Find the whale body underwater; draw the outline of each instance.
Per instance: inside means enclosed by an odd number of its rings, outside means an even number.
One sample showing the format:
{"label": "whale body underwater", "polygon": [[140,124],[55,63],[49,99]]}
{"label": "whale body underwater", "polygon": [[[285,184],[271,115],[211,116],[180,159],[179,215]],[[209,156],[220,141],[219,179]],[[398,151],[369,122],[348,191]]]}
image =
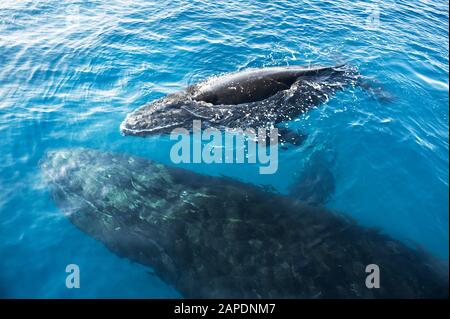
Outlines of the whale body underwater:
{"label": "whale body underwater", "polygon": [[[49,151],[39,163],[45,180],[49,184],[54,201],[77,228],[100,241],[114,253],[152,268],[157,276],[188,298],[371,298],[380,297],[395,298],[448,297],[448,271],[440,271],[439,263],[423,251],[413,248],[375,230],[360,226],[342,215],[320,206],[313,206],[287,196],[271,192],[257,186],[222,177],[213,177],[163,165],[149,160],[123,154],[108,153],[79,148]],[[366,285],[367,273],[365,267],[370,264],[377,264],[380,270],[380,288],[368,289]]]}
{"label": "whale body underwater", "polygon": [[[294,119],[314,107],[326,102],[332,94],[349,86],[358,86],[370,92],[380,100],[389,100],[389,95],[378,86],[373,85],[353,68],[342,65],[331,67],[303,67],[299,66],[283,67],[270,67],[259,69],[252,69],[209,78],[204,81],[190,86],[183,90],[166,96],[143,106],[128,114],[125,120],[120,125],[121,132],[125,135],[145,136],[171,133],[172,129],[179,128],[192,129],[193,120],[202,120],[204,126],[225,129],[271,128]],[[292,132],[284,130],[281,135],[286,134],[288,138],[292,138]]]}

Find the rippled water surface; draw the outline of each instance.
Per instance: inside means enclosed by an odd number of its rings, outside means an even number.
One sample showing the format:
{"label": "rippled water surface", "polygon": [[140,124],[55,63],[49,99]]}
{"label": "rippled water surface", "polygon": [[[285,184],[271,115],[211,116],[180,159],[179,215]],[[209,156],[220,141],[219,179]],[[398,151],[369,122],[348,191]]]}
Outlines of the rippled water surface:
{"label": "rippled water surface", "polygon": [[[55,206],[39,174],[38,163],[48,149],[78,146],[129,153],[171,164],[168,156],[171,144],[167,139],[126,137],[120,136],[119,125],[127,113],[143,104],[210,76],[252,67],[313,64],[330,65],[343,62],[356,66],[362,74],[375,78],[395,97],[395,102],[383,104],[357,89],[340,92],[325,104],[301,117],[293,125],[308,133],[309,149],[320,149],[333,156],[332,172],[335,177],[335,191],[327,205],[354,218],[363,225],[379,228],[391,236],[421,247],[441,259],[448,260],[448,152],[449,52],[448,29],[448,1],[346,1],[209,1],[105,1],[1,0],[0,8],[0,296],[11,297],[178,297],[179,293],[149,273],[149,269],[114,255],[101,244],[75,228]],[[209,174],[232,176],[251,183],[272,185],[282,193],[308,163],[311,151],[301,147],[281,152],[279,171],[274,175],[259,175],[257,165],[188,165],[189,169]],[[65,266],[71,263],[79,264],[82,272],[82,289],[65,289]]]}

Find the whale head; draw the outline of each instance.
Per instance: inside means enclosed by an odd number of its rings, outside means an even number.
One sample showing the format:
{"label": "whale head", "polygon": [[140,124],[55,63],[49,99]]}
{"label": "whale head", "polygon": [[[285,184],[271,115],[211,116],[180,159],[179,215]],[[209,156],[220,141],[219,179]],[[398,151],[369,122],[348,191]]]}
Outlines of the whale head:
{"label": "whale head", "polygon": [[123,154],[114,154],[81,148],[49,150],[40,162],[40,166],[43,179],[51,188],[51,192],[55,201],[62,209],[66,215],[73,215],[72,218],[80,218],[89,212],[91,220],[96,219],[103,219],[104,214],[96,214],[106,209],[109,215],[117,214],[120,219],[122,214],[133,209],[132,205],[138,206],[143,199],[136,195],[136,190],[143,191],[141,185],[145,184],[146,196],[145,200],[155,203],[155,212],[148,210],[147,214],[156,213],[161,210],[159,206],[166,202],[167,188],[175,192],[174,198],[182,191],[171,187],[171,180],[164,166],[155,162]]}
{"label": "whale head", "polygon": [[192,105],[198,103],[198,102],[177,94],[164,97],[141,107],[128,114],[125,119],[121,124],[120,128],[122,135],[143,136],[169,134],[173,129],[180,128],[184,128],[189,129],[192,125],[192,123],[196,115],[189,111],[192,107]]}

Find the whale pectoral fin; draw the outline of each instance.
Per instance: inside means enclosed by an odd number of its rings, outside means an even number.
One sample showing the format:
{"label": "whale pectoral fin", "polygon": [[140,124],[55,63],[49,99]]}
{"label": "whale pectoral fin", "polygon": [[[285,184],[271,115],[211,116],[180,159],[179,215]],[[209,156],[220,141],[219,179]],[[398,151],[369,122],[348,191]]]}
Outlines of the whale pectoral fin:
{"label": "whale pectoral fin", "polygon": [[331,197],[335,190],[335,181],[334,176],[331,170],[331,167],[333,159],[328,158],[322,151],[316,151],[305,166],[304,170],[296,179],[290,188],[289,193],[290,196],[296,199],[307,203],[316,206],[324,205]]}
{"label": "whale pectoral fin", "polygon": [[304,143],[307,138],[308,135],[305,133],[299,131],[301,130],[282,127],[278,129],[278,141],[280,144],[282,149],[288,149],[288,145],[295,146],[300,146]]}
{"label": "whale pectoral fin", "polygon": [[381,84],[374,80],[367,77],[361,76],[359,76],[356,83],[359,87],[369,94],[372,97],[376,100],[381,102],[384,103],[390,103],[395,102],[396,98],[392,93],[384,89],[384,88]]}

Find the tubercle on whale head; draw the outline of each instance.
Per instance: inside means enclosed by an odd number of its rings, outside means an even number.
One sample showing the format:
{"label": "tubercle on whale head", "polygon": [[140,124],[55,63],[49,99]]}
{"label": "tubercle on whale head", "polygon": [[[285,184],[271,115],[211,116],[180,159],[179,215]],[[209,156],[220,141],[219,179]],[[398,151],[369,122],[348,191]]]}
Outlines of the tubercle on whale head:
{"label": "tubercle on whale head", "polygon": [[39,166],[42,172],[42,176],[45,181],[55,185],[59,185],[67,183],[75,183],[75,179],[68,177],[73,176],[75,171],[81,169],[79,163],[84,161],[89,158],[89,153],[77,148],[71,149],[49,150],[39,162]]}
{"label": "tubercle on whale head", "polygon": [[187,128],[192,125],[193,117],[186,109],[191,101],[187,99],[184,101],[179,98],[168,96],[155,101],[149,104],[143,106],[129,113],[121,124],[120,129],[122,135],[139,136],[143,137],[146,136],[168,134],[174,129],[182,127]]}

